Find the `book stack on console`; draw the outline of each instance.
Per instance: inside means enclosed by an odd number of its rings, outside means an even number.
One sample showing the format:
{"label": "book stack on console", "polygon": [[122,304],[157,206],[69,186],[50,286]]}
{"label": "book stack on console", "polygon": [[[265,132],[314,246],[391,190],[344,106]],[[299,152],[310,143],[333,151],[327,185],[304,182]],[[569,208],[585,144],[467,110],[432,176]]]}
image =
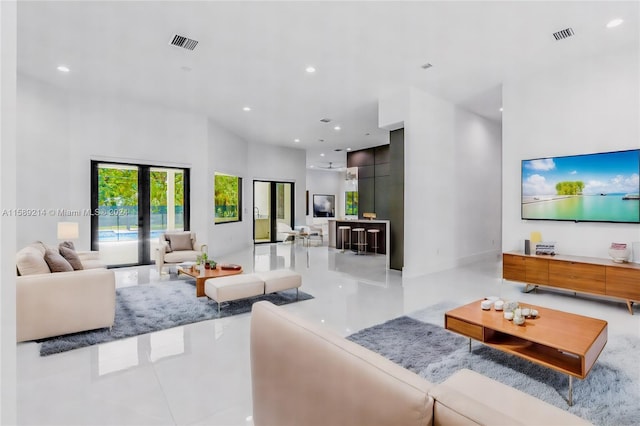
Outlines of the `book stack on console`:
{"label": "book stack on console", "polygon": [[611,247],[609,248],[616,250],[624,250],[627,248],[627,244],[625,243],[611,243]]}
{"label": "book stack on console", "polygon": [[555,242],[539,242],[537,243],[536,244],[536,252],[535,250],[536,255],[555,255]]}

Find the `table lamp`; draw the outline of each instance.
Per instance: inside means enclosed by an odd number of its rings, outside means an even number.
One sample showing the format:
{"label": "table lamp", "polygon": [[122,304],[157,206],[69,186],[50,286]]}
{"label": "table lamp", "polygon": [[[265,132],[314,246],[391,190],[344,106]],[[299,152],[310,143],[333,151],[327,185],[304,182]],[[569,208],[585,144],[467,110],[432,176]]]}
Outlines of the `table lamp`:
{"label": "table lamp", "polygon": [[57,227],[57,238],[60,240],[73,240],[79,238],[79,224],[76,222],[58,222]]}

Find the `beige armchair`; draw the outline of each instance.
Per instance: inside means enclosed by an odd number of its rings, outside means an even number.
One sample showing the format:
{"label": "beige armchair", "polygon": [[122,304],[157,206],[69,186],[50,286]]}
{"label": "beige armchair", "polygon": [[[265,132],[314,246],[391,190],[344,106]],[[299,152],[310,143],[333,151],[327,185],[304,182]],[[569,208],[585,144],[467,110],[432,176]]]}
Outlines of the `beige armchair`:
{"label": "beige armchair", "polygon": [[174,232],[168,232],[164,233],[159,236],[159,246],[156,250],[156,266],[160,275],[165,264],[177,264],[190,261],[196,261],[196,259],[201,253],[200,249],[197,244],[195,232],[187,231],[178,231]]}

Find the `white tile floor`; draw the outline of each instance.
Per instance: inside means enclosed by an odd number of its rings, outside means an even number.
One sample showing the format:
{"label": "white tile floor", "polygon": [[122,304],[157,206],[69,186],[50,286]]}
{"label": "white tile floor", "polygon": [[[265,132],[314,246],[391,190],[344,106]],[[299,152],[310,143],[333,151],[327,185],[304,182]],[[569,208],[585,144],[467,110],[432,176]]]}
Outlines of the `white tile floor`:
{"label": "white tile floor", "polygon": [[[40,358],[37,343],[18,344],[18,422],[25,425],[252,425],[249,356],[249,315],[241,315],[203,322],[133,338]],[[358,330],[442,301],[458,301],[462,304],[487,296],[494,295],[601,318],[609,321],[609,340],[620,334],[640,334],[640,315],[630,316],[624,303],[550,291],[522,294],[523,285],[502,281],[499,259],[457,268],[413,279],[403,279],[398,272],[384,270],[384,256],[357,256],[322,247],[278,244],[262,246],[218,260],[242,264],[246,270],[265,270],[285,267],[295,269],[303,275],[303,290],[315,296],[313,300],[287,305],[285,309],[322,324],[342,335],[348,335]],[[160,278],[152,266],[116,270],[118,286],[141,285],[171,278],[165,274]]]}

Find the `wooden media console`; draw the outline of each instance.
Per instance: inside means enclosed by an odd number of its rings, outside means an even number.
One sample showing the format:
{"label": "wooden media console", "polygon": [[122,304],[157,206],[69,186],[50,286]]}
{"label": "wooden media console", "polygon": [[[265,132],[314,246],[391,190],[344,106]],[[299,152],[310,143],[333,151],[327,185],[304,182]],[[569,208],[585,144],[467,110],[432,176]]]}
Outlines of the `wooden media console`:
{"label": "wooden media console", "polygon": [[557,255],[527,255],[515,252],[503,253],[503,278],[507,280],[523,282],[527,285],[553,287],[583,293],[622,299],[626,301],[629,312],[633,315],[633,303],[640,301],[640,264],[628,263],[617,263],[607,259],[575,256]]}

